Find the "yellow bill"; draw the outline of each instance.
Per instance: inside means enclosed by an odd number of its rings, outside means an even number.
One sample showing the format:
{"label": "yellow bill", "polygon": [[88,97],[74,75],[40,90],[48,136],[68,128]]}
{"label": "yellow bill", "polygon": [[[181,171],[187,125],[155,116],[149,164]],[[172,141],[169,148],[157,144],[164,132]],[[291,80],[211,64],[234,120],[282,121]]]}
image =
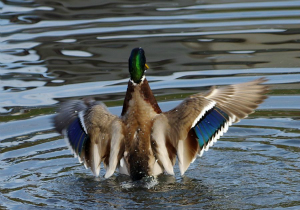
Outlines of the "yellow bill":
{"label": "yellow bill", "polygon": [[145,70],[149,69],[149,67],[146,63],[145,66]]}

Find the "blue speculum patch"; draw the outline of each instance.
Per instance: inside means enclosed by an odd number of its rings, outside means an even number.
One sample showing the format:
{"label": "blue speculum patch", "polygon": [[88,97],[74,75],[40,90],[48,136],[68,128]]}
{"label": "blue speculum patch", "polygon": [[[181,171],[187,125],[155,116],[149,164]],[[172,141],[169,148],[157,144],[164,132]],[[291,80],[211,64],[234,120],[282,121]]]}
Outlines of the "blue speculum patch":
{"label": "blue speculum patch", "polygon": [[201,150],[212,138],[224,125],[229,119],[228,115],[217,107],[214,107],[214,108],[208,111],[199,121],[194,128],[196,134],[198,138],[198,142],[200,146]]}
{"label": "blue speculum patch", "polygon": [[85,141],[89,138],[82,127],[79,118],[76,118],[70,125],[68,128],[67,133],[70,145],[71,145],[74,151],[75,152],[80,156],[85,144]]}

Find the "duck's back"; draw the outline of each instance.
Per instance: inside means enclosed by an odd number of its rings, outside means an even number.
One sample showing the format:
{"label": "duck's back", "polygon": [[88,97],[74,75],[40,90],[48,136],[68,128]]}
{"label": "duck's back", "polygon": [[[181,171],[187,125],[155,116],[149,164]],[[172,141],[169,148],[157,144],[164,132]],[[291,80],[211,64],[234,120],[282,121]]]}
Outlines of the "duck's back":
{"label": "duck's back", "polygon": [[122,114],[122,119],[125,125],[125,133],[124,137],[125,147],[124,158],[127,169],[129,173],[133,180],[141,179],[142,177],[150,175],[154,175],[153,169],[155,162],[154,154],[153,153],[151,143],[151,131],[152,127],[153,119],[157,114],[162,113],[153,95],[148,83],[145,78],[141,84],[135,84],[130,81],[129,80],[127,92],[124,102]]}

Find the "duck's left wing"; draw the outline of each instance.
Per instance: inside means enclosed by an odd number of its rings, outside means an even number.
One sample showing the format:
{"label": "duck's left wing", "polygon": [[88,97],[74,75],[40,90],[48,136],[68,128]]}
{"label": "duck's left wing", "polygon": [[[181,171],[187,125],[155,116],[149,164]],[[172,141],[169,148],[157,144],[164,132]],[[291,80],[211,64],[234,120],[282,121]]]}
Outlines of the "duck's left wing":
{"label": "duck's left wing", "polygon": [[84,162],[84,165],[92,171],[95,176],[98,176],[100,172],[100,165],[102,160],[107,169],[105,176],[107,178],[113,174],[121,157],[122,151],[124,146],[123,143],[123,122],[116,116],[111,114],[103,103],[92,100],[86,100],[82,101],[76,100],[66,102],[61,105],[59,109],[59,113],[54,117],[54,124],[57,131],[64,135],[70,149],[74,154],[75,158],[77,156],[80,162]]}
{"label": "duck's left wing", "polygon": [[237,122],[241,119],[246,117],[266,98],[267,86],[260,85],[267,80],[262,78],[250,82],[227,86],[219,88],[214,88],[207,94],[195,94],[186,99],[175,108],[167,112],[161,113],[154,118],[151,137],[158,161],[169,174],[173,174],[173,168],[177,155],[179,162],[179,167],[182,175],[186,171],[192,161],[196,158],[197,154],[201,156],[205,151],[225,133],[231,124]]}
{"label": "duck's left wing", "polygon": [[216,102],[199,96],[200,97],[189,97],[176,107],[168,112],[164,112],[156,116],[154,119],[151,138],[153,143],[154,151],[156,151],[156,157],[167,173],[174,174],[173,169],[176,160],[176,156],[178,156],[180,170],[182,175],[184,173],[190,164],[196,157],[199,150],[199,146],[195,132],[192,128],[196,126],[200,120],[205,118],[210,111],[214,109]]}

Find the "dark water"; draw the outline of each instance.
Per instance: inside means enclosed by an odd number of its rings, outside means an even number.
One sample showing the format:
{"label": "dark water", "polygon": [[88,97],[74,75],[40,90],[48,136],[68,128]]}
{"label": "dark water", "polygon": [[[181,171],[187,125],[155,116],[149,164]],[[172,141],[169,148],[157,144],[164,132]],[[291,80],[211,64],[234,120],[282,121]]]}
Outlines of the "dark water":
{"label": "dark water", "polygon": [[[11,0],[1,2],[0,83],[0,209],[107,209],[160,208],[187,209],[191,208],[216,209],[300,209],[300,16],[300,1],[185,1],[144,1],[48,0]],[[163,175],[154,180],[148,180],[143,183],[132,183],[127,177],[116,174],[111,179],[103,179],[104,169],[100,178],[96,178],[73,158],[62,137],[54,132],[51,122],[58,102],[88,96],[93,96],[105,102],[114,114],[120,113],[128,79],[127,61],[131,49],[138,46],[145,48],[148,66],[147,77],[163,111],[172,108],[189,94],[206,90],[212,85],[222,85],[248,81],[263,76],[267,77],[272,90],[268,98],[253,115],[237,124],[207,152],[193,163],[183,178],[176,167],[176,177]]]}

